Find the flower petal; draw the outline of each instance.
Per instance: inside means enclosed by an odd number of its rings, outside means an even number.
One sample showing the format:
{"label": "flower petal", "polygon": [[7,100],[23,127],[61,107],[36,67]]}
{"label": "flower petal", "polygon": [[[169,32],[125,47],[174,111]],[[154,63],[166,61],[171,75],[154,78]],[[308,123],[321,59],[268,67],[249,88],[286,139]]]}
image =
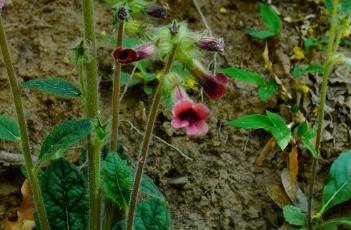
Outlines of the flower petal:
{"label": "flower petal", "polygon": [[175,128],[183,128],[189,125],[189,122],[185,120],[182,120],[178,117],[174,117],[171,122],[172,127]]}
{"label": "flower petal", "polygon": [[135,50],[131,49],[129,49],[117,48],[114,52],[113,56],[119,63],[124,64],[128,64],[133,62],[138,61],[138,55]]}
{"label": "flower petal", "polygon": [[201,103],[197,103],[199,104],[195,104],[192,108],[195,113],[196,113],[200,120],[204,120],[208,119],[208,118],[210,114],[210,112],[207,106]]}
{"label": "flower petal", "polygon": [[215,77],[216,81],[221,84],[226,85],[224,84],[228,83],[229,79],[228,78],[225,74],[221,73],[217,73]]}
{"label": "flower petal", "polygon": [[183,99],[176,103],[172,110],[173,116],[177,117],[180,114],[192,108],[193,105],[193,101],[189,99]]}
{"label": "flower petal", "polygon": [[216,100],[220,99],[226,92],[226,89],[224,85],[218,82],[217,81],[214,77],[208,77],[203,81],[201,82],[204,90],[205,92],[211,99]]}
{"label": "flower petal", "polygon": [[208,132],[209,128],[205,121],[200,121],[193,123],[186,127],[186,131],[187,135],[197,136],[206,134]]}

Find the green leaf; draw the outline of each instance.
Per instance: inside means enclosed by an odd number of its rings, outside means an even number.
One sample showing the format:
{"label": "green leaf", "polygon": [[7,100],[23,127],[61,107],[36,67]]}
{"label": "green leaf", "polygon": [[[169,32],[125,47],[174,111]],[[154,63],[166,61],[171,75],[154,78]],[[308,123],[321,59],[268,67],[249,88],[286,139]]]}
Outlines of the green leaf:
{"label": "green leaf", "polygon": [[299,78],[305,74],[308,73],[323,73],[324,69],[323,66],[319,65],[310,65],[305,68],[299,67],[295,67],[292,72],[292,73],[295,78]]}
{"label": "green leaf", "polygon": [[[136,85],[142,81],[134,76],[136,75],[131,76],[130,75],[129,73],[122,72],[121,75],[120,82],[121,86],[125,86],[128,82],[128,87],[131,87]],[[131,77],[130,81],[129,79]]]}
{"label": "green leaf", "polygon": [[303,143],[305,146],[309,151],[312,155],[312,156],[316,158],[317,156],[317,151],[314,145],[311,141],[312,140],[306,139],[302,141],[304,142]]}
{"label": "green leaf", "polygon": [[292,205],[288,205],[283,208],[283,212],[284,218],[289,224],[297,226],[301,226],[305,225],[305,217],[303,213],[302,213],[300,209]]}
{"label": "green leaf", "polygon": [[42,145],[39,157],[39,160],[44,160],[48,159],[57,153],[66,151],[68,148],[74,144],[76,144],[86,137],[91,132],[92,126],[92,121],[89,119],[83,119],[79,120],[68,120],[54,127],[50,134],[47,136]]}
{"label": "green leaf", "polygon": [[273,126],[273,124],[266,116],[258,114],[251,114],[232,121],[227,122],[226,125],[228,125],[241,128],[250,129],[261,129],[270,130]]}
{"label": "green leaf", "polygon": [[87,185],[83,174],[77,170],[75,166],[62,158],[51,163],[45,173],[40,176],[40,182],[42,193],[46,208],[50,226],[52,230],[77,230],[88,229],[87,223],[88,221],[87,209],[88,211]]}
{"label": "green leaf", "polygon": [[260,13],[266,27],[267,27],[272,31],[274,31],[278,35],[281,29],[281,23],[280,18],[273,8],[270,6],[266,4],[262,3],[260,3]]}
{"label": "green leaf", "polygon": [[329,174],[329,178],[327,183],[324,188],[323,193],[322,203],[320,211],[321,215],[322,214],[329,209],[334,206],[347,201],[351,198],[351,150],[343,153],[333,162]]}
{"label": "green leaf", "polygon": [[0,139],[1,139],[14,142],[18,141],[20,138],[20,132],[17,124],[16,121],[10,118],[0,114]]}
{"label": "green leaf", "polygon": [[291,130],[287,126],[285,123],[284,119],[280,116],[278,114],[267,111],[267,115],[268,119],[275,125],[270,130],[271,133],[274,137],[277,142],[277,143],[282,150],[284,150],[287,146],[289,143],[292,136]]}
{"label": "green leaf", "polygon": [[277,85],[275,81],[272,78],[268,83],[268,84],[264,86],[259,88],[259,96],[262,101],[266,101],[270,99],[273,96],[277,89]]}
{"label": "green leaf", "polygon": [[255,31],[257,30],[249,30],[248,32],[250,36],[255,37],[253,38],[261,39],[261,40],[265,39],[269,37],[272,37],[277,35],[276,32],[269,30]]}
{"label": "green leaf", "polygon": [[351,226],[351,217],[341,217],[339,218],[328,220],[324,222],[316,227],[316,230],[327,230],[334,229],[336,230],[339,225],[346,225]]}
{"label": "green leaf", "polygon": [[297,133],[300,138],[303,138],[305,134],[308,130],[308,126],[307,121],[303,121],[305,122],[300,123],[300,125],[299,125]]}
{"label": "green leaf", "polygon": [[64,97],[79,97],[81,94],[80,90],[68,82],[60,79],[54,78],[49,78],[45,79],[39,79],[28,81],[23,83],[21,87],[23,89],[35,89],[51,94],[55,96]]}
{"label": "green leaf", "polygon": [[[340,0],[339,3],[341,13],[346,14],[346,15],[351,14],[351,1],[349,0]],[[326,0],[325,3],[326,8],[331,11],[333,7],[333,1],[331,0]]]}
{"label": "green leaf", "polygon": [[155,198],[159,199],[164,200],[164,196],[163,195],[158,188],[154,183],[152,179],[146,175],[144,174],[143,173],[141,184],[141,189],[140,187],[141,192],[142,192],[153,198]]}
{"label": "green leaf", "polygon": [[139,202],[136,212],[135,216],[134,229],[141,230],[168,230],[170,227],[171,223],[169,210],[167,208],[163,200],[157,199],[150,199],[140,203]]}
{"label": "green leaf", "polygon": [[221,69],[222,72],[231,78],[234,78],[240,81],[246,82],[247,83],[254,84],[260,87],[261,87],[265,86],[265,82],[263,77],[256,73],[252,72],[251,72],[234,67],[227,67],[229,68],[225,68]]}
{"label": "green leaf", "polygon": [[114,154],[109,154],[103,164],[101,173],[102,179],[102,187],[105,195],[120,207],[126,210],[128,207],[129,200],[133,181],[132,170],[127,164],[126,161],[122,160],[117,153],[112,153]]}

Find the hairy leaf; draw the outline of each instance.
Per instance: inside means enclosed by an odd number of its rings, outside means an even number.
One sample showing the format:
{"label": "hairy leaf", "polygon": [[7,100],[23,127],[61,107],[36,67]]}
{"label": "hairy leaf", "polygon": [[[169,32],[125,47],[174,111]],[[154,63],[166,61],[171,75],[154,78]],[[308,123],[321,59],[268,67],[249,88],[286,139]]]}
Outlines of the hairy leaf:
{"label": "hairy leaf", "polygon": [[228,125],[241,128],[252,129],[259,129],[261,128],[266,130],[270,130],[273,126],[273,124],[266,116],[258,114],[251,114],[253,115],[248,115],[232,121],[226,123],[226,125]]}
{"label": "hairy leaf", "polygon": [[81,94],[80,90],[70,83],[66,81],[56,78],[47,78],[45,79],[38,79],[25,82],[21,85],[22,89],[35,89],[51,94],[55,96],[64,97],[79,97]]}
{"label": "hairy leaf", "polygon": [[305,223],[305,217],[303,213],[302,213],[300,209],[292,205],[288,205],[284,207],[283,212],[284,217],[286,221],[287,222],[292,225],[301,226],[303,226]]}
{"label": "hairy leaf", "polygon": [[153,198],[157,198],[163,200],[164,200],[164,196],[163,195],[158,188],[154,183],[152,179],[146,175],[144,174],[143,173],[141,184],[141,192],[142,192]]}
{"label": "hairy leaf", "polygon": [[231,78],[234,78],[240,81],[246,82],[247,83],[254,84],[261,87],[265,86],[265,82],[263,77],[256,73],[252,72],[251,72],[234,67],[229,67],[227,68],[221,69],[221,71]]}
{"label": "hairy leaf", "polygon": [[132,171],[131,167],[128,166],[126,162],[120,158],[118,154],[109,154],[103,164],[101,175],[102,177],[102,185],[105,195],[120,207],[124,209],[127,209],[129,201],[133,180]]}
{"label": "hairy leaf", "polygon": [[42,193],[47,211],[49,223],[52,230],[80,230],[88,228],[87,224],[88,220],[87,209],[88,211],[87,185],[83,174],[76,169],[76,167],[64,159],[62,158],[50,164],[46,172],[40,176],[40,181]]}
{"label": "hairy leaf", "polygon": [[327,183],[324,188],[323,193],[322,203],[320,211],[321,215],[330,208],[334,206],[349,200],[351,197],[351,151],[348,151],[341,154],[333,163],[330,170],[329,174],[329,178]]}
{"label": "hairy leaf", "polygon": [[0,114],[0,139],[4,139],[4,140],[16,142],[20,137],[20,134],[19,129],[17,124],[14,120],[10,118]]}
{"label": "hairy leaf", "polygon": [[88,135],[91,131],[92,127],[92,123],[90,119],[83,119],[79,120],[68,120],[54,127],[54,128],[44,141],[42,145],[39,157],[39,160],[43,160],[48,159],[59,151],[62,152],[66,151],[70,146],[79,142]]}

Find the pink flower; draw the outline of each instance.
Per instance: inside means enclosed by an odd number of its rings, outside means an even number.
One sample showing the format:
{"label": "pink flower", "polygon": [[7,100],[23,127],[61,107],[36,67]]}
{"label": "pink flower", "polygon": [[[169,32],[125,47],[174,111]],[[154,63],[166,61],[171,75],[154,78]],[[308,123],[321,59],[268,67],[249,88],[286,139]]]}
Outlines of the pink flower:
{"label": "pink flower", "polygon": [[196,43],[198,47],[207,51],[214,52],[218,52],[223,53],[224,51],[224,43],[223,39],[210,37],[204,37],[206,38],[202,38]]}
{"label": "pink flower", "polygon": [[123,64],[127,64],[141,60],[151,56],[155,54],[156,52],[156,46],[150,43],[146,43],[148,44],[144,44],[139,47],[135,49],[131,49],[117,48],[114,52],[113,56],[119,63]]}
{"label": "pink flower", "polygon": [[185,128],[187,135],[199,136],[207,133],[209,128],[206,122],[207,119],[209,118],[210,112],[207,106],[201,103],[195,103],[190,99],[188,97],[183,89],[179,87],[176,87],[175,92],[173,98],[176,102],[172,110],[173,118],[171,122],[172,127],[177,128]]}

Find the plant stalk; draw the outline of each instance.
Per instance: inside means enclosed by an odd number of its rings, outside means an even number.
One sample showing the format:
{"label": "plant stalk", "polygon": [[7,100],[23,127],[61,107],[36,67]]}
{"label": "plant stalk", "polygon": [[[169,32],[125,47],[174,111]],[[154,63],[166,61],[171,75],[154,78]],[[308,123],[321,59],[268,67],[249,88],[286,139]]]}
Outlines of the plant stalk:
{"label": "plant stalk", "polygon": [[[86,111],[87,117],[92,118],[96,118],[98,110],[98,90],[97,67],[97,59],[96,48],[95,33],[94,10],[94,0],[83,0],[84,31],[85,35],[85,40],[89,43],[91,57],[90,62],[85,65],[86,69]],[[88,172],[89,194],[89,230],[96,230],[100,228],[100,209],[99,190],[99,186],[97,178],[99,173],[97,172],[100,159],[95,156],[98,148],[95,144],[91,134],[88,139]]]}
{"label": "plant stalk", "polygon": [[14,68],[12,64],[5,32],[3,25],[2,18],[0,15],[0,45],[8,75],[8,77],[16,110],[18,125],[19,125],[20,133],[21,140],[20,141],[25,161],[25,166],[28,173],[28,177],[31,188],[36,209],[38,213],[39,221],[42,229],[49,230],[50,228],[46,212],[44,201],[42,196],[38,177],[33,165],[31,154],[27,127],[23,109],[23,106],[21,96],[21,92],[18,85]]}
{"label": "plant stalk", "polygon": [[143,171],[147,156],[149,145],[151,139],[155,121],[157,115],[161,97],[161,89],[163,81],[164,76],[169,72],[172,66],[176,52],[176,45],[172,51],[169,57],[163,72],[163,77],[161,78],[155,93],[152,104],[151,109],[147,123],[146,129],[143,140],[136,170],[135,177],[132,189],[132,192],[130,200],[129,205],[127,220],[127,230],[133,230],[134,215],[137,202],[139,189]]}
{"label": "plant stalk", "polygon": [[320,92],[320,103],[318,115],[318,126],[317,130],[316,143],[317,157],[313,157],[311,172],[311,178],[309,183],[308,194],[307,226],[309,230],[313,230],[313,226],[312,219],[313,219],[312,212],[312,207],[313,193],[314,185],[317,174],[317,170],[318,160],[320,155],[321,141],[323,133],[323,128],[324,118],[326,103],[326,98],[328,86],[328,80],[331,73],[334,62],[334,56],[337,50],[338,45],[340,40],[336,41],[335,42],[335,38],[339,36],[336,35],[337,27],[337,13],[339,5],[339,0],[333,0],[333,7],[331,19],[331,26],[329,32],[329,38],[326,56],[326,61],[324,65],[324,70],[322,84]]}

